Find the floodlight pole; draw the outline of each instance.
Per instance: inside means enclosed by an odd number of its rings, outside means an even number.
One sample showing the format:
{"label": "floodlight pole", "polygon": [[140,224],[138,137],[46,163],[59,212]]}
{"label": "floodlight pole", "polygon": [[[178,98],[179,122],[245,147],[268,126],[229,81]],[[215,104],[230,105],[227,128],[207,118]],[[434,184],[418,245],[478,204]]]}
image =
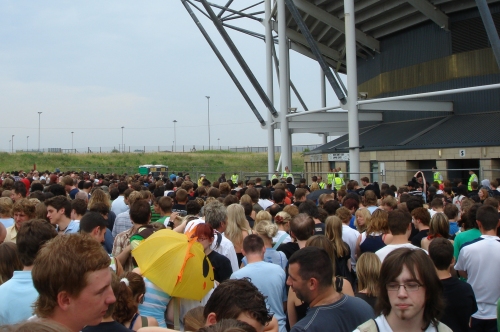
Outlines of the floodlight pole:
{"label": "floodlight pole", "polygon": [[124,126],[121,127],[122,131],[122,144],[121,142],[122,149],[122,153],[123,153],[125,152],[124,147],[124,138],[123,140],[124,134]]}
{"label": "floodlight pole", "polygon": [[174,134],[173,149],[172,148],[173,152],[175,152],[176,138],[176,126],[177,120],[173,120],[174,126]]}
{"label": "floodlight pole", "polygon": [[72,136],[72,143],[71,148],[73,151],[73,136],[74,132],[73,131],[71,132]]}
{"label": "floodlight pole", "polygon": [[206,96],[208,105],[208,142],[209,150],[211,149],[210,134],[210,106],[209,99],[210,101],[210,96]]}
{"label": "floodlight pole", "polygon": [[38,152],[40,152],[40,119],[42,112],[38,112],[39,118],[38,136]]}
{"label": "floodlight pole", "polygon": [[13,148],[14,142],[14,136],[16,135],[12,135],[11,143],[12,143],[11,151],[13,154],[14,150]]}
{"label": "floodlight pole", "polygon": [[29,149],[29,136],[27,136],[27,152]]}
{"label": "floodlight pole", "polygon": [[280,99],[280,110],[279,117],[281,137],[281,148],[282,172],[284,172],[287,166],[292,170],[290,151],[290,137],[288,121],[286,117],[288,112],[290,92],[289,90],[288,69],[289,62],[288,55],[288,42],[285,31],[287,30],[286,23],[287,22],[286,15],[286,9],[285,0],[277,0],[278,8],[278,27],[279,35],[278,33],[279,47],[279,64],[280,68],[279,75]]}

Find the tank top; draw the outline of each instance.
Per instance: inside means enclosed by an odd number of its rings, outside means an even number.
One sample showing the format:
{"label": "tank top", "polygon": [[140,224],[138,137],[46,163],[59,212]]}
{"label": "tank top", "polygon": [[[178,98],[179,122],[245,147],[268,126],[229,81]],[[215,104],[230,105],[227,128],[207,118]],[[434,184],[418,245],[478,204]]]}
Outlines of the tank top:
{"label": "tank top", "polygon": [[378,250],[386,246],[386,245],[383,240],[383,234],[373,233],[367,236],[365,231],[362,235],[361,243],[360,244],[360,248],[362,253],[366,252],[370,252],[374,253]]}

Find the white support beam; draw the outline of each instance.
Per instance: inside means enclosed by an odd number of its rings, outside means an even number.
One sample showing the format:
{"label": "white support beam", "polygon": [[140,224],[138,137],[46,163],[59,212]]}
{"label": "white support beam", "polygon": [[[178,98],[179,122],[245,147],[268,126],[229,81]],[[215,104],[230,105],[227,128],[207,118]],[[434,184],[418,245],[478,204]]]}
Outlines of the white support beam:
{"label": "white support beam", "polygon": [[[345,112],[333,112],[329,113],[327,112],[319,113],[315,113],[309,114],[309,112],[301,112],[302,116],[288,117],[289,124],[300,122],[329,122],[327,121],[337,122],[348,121],[348,112],[344,111]],[[359,121],[383,121],[383,113],[373,113],[359,113]]]}
{"label": "white support beam", "polygon": [[449,17],[436,7],[426,0],[407,0],[409,4],[410,4],[418,10],[423,14],[434,22],[440,27],[444,29],[445,31],[449,31]]}
{"label": "white support beam", "polygon": [[359,110],[382,111],[428,111],[449,112],[453,112],[453,102],[435,101],[425,101],[389,101],[377,103],[369,104],[369,103],[360,105],[358,106]]}
{"label": "white support beam", "polygon": [[[304,0],[293,0],[297,8],[312,16],[336,30],[345,33],[345,23],[341,20],[318,7]],[[367,35],[357,28],[355,31],[356,41],[378,52],[380,51],[380,42],[374,38]]]}
{"label": "white support beam", "polygon": [[314,129],[304,128],[300,128],[290,129],[290,132],[293,134],[305,133],[316,134],[322,134],[326,132],[329,136],[341,136],[347,134],[347,125],[343,128],[320,128]]}

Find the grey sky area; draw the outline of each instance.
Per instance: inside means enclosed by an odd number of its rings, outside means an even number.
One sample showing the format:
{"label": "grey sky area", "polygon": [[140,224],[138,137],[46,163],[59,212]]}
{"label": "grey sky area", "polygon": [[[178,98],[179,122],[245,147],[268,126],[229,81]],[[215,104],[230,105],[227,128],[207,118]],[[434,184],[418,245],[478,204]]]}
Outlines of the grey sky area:
{"label": "grey sky area", "polygon": [[[71,148],[72,130],[75,148],[120,146],[121,140],[121,127],[124,126],[124,142],[126,146],[171,146],[174,139],[173,120],[177,120],[176,139],[178,146],[208,145],[207,110],[207,96],[210,96],[211,146],[267,146],[267,133],[264,131],[179,0],[147,1],[15,1],[5,0],[0,2],[0,102],[3,117],[0,126],[0,150],[4,151],[12,149],[9,142],[14,134],[14,149],[36,149],[38,145],[38,112],[41,112],[41,148]],[[291,51],[291,78],[310,109],[320,108],[320,90],[319,67],[317,63]],[[265,90],[265,45],[263,41],[228,29],[230,35]],[[263,118],[267,119],[267,111],[217,32],[212,22],[194,9],[197,16],[208,31],[256,105]],[[264,27],[258,22],[241,19],[231,21],[232,24],[264,34]],[[316,135],[293,135],[293,144],[319,144],[322,139]],[[328,106],[339,104],[331,89],[327,86]],[[256,1],[236,0],[233,9],[244,8]],[[279,108],[279,89],[275,81],[275,106]],[[292,107],[302,108],[292,95]],[[280,131],[275,131],[276,144],[280,143]],[[215,0],[216,4],[223,5],[227,1]],[[264,10],[263,4],[256,9]]]}

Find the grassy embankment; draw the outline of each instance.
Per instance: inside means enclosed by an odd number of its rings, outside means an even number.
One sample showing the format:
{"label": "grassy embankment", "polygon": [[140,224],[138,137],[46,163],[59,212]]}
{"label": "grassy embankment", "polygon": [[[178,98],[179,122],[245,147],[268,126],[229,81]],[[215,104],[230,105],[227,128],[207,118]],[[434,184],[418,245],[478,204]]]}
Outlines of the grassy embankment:
{"label": "grassy embankment", "polygon": [[[188,172],[194,174],[204,172],[210,178],[218,177],[222,171],[228,176],[234,171],[246,173],[251,172],[267,172],[267,153],[240,153],[224,151],[202,151],[191,153],[136,153],[82,154],[33,153],[18,153],[12,154],[0,153],[0,171],[29,170],[36,164],[37,169],[53,171],[58,168],[62,171],[74,170],[78,171],[82,170],[91,172],[96,171],[103,173],[111,172],[124,173],[138,173],[138,166],[144,164],[163,164],[169,166],[169,170]],[[300,153],[293,153],[293,171],[298,173],[303,171],[303,158]],[[279,155],[275,155],[275,166],[278,161]]]}

